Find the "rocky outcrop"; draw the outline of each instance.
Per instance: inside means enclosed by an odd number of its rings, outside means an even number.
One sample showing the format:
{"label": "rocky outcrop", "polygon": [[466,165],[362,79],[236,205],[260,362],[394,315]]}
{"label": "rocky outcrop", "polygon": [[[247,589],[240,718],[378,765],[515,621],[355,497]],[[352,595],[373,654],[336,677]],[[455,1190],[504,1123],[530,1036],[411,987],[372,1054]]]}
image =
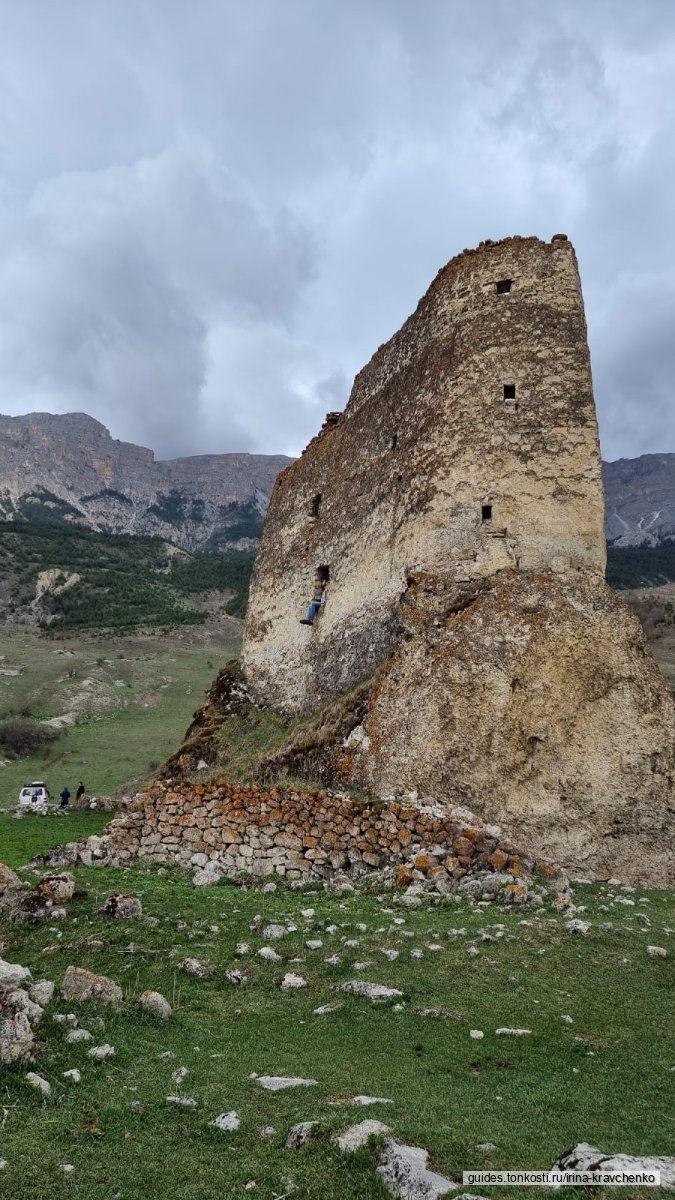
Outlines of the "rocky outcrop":
{"label": "rocky outcrop", "polygon": [[35,413],[16,417],[0,416],[0,520],[47,519],[103,532],[159,536],[187,549],[255,546],[275,477],[291,460],[283,456],[239,454],[206,455],[157,462],[151,450],[113,439],[102,424],[83,413],[60,414]]}
{"label": "rocky outcrop", "polygon": [[551,575],[507,573],[496,577],[467,605],[457,612],[452,582],[440,576],[419,575],[412,580],[401,602],[402,637],[369,687],[366,710],[347,736],[308,751],[312,729],[269,765],[297,775],[307,757],[324,778],[361,787],[377,797],[415,793],[421,803],[441,798],[467,806],[488,821],[499,821],[516,840],[580,873],[600,876],[617,875],[627,882],[660,885],[675,884],[675,826],[672,793],[675,762],[673,703],[665,681],[647,651],[639,621],[604,583],[584,576],[562,580]]}

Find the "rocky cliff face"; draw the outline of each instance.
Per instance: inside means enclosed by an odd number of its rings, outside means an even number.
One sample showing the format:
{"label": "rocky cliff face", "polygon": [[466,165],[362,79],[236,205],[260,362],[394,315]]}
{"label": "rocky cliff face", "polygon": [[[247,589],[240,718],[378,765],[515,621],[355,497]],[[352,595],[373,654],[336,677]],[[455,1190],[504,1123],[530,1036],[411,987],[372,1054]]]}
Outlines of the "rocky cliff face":
{"label": "rocky cliff face", "polygon": [[206,455],[158,462],[151,450],[113,439],[103,424],[82,413],[60,415],[38,413],[16,417],[0,416],[0,520],[20,519],[62,521],[104,532],[160,536],[187,549],[254,546],[277,473],[292,461],[285,457],[243,454]]}
{"label": "rocky cliff face", "polygon": [[607,540],[621,546],[646,544],[652,545],[669,538],[675,538],[675,454],[650,454],[603,464],[603,478],[605,494],[605,513]]}

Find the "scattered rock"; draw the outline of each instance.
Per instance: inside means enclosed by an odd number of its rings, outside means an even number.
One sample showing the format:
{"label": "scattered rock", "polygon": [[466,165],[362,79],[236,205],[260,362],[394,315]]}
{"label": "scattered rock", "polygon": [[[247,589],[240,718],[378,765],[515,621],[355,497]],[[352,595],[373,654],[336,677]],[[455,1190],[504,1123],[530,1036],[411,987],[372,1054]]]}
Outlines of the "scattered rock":
{"label": "scattered rock", "polygon": [[72,1029],[69,1029],[66,1033],[65,1039],[67,1043],[74,1044],[93,1040],[93,1036],[89,1030],[82,1028],[76,1028]]}
{"label": "scattered rock", "polygon": [[209,968],[202,962],[196,958],[186,957],[177,964],[177,969],[196,977],[201,978],[205,978],[209,977],[211,973]]}
{"label": "scattered rock", "polygon": [[137,1003],[145,1010],[164,1020],[169,1019],[172,1015],[172,1009],[170,1004],[160,993],[150,990],[146,990],[139,997]]}
{"label": "scattered rock", "polygon": [[81,1073],[77,1068],[73,1068],[63,1072],[63,1078],[68,1080],[74,1083],[79,1083],[81,1080]]}
{"label": "scattered rock", "polygon": [[428,1152],[421,1148],[404,1145],[392,1139],[387,1139],[380,1150],[377,1172],[388,1192],[399,1200],[437,1200],[449,1192],[458,1190],[458,1185],[448,1179],[427,1170]]}
{"label": "scattered rock", "polygon": [[49,1097],[51,1093],[51,1086],[49,1082],[37,1073],[33,1072],[28,1072],[25,1077],[26,1081],[29,1085],[37,1090],[45,1097]]}
{"label": "scattered rock", "polygon": [[64,998],[70,1000],[87,1000],[92,999],[104,1004],[118,1005],[122,1002],[123,996],[121,987],[109,978],[97,975],[85,969],[69,966],[66,970],[61,988]]}
{"label": "scattered rock", "polygon": [[374,1003],[380,1003],[403,995],[402,991],[379,984],[371,983],[361,980],[351,980],[339,986],[340,991],[346,993],[365,997],[369,999]]}
{"label": "scattered rock", "polygon": [[217,862],[209,862],[195,873],[192,881],[194,887],[217,886],[222,878],[224,873],[223,869]]}
{"label": "scattered rock", "polygon": [[67,872],[43,876],[34,890],[34,895],[39,896],[43,904],[63,904],[71,900],[74,893],[76,884],[75,877]]}
{"label": "scattered rock", "polygon": [[308,986],[308,983],[306,979],[300,975],[292,972],[290,972],[285,975],[280,984],[281,990],[292,990],[304,988]]}
{"label": "scattered rock", "polygon": [[[235,949],[235,953],[239,956],[245,956],[251,954],[251,947],[249,943],[241,942],[236,945]],[[258,952],[262,955],[262,951]]]}
{"label": "scattered rock", "polygon": [[21,881],[14,871],[4,864],[0,863],[0,895],[12,890],[22,888]]}
{"label": "scattered rock", "polygon": [[20,987],[25,983],[31,981],[32,977],[30,969],[24,967],[18,964],[12,964],[0,958],[0,988],[10,989],[11,988]]}
{"label": "scattered rock", "polygon": [[41,980],[33,984],[29,989],[29,996],[34,1003],[44,1008],[51,1002],[55,989],[55,984],[51,981],[45,980]]}
{"label": "scattered rock", "polygon": [[286,927],[279,924],[272,923],[266,926],[261,933],[261,937],[266,940],[277,940],[287,935],[289,931]]}
{"label": "scattered rock", "polygon": [[381,1097],[377,1097],[364,1094],[359,1094],[352,1098],[351,1103],[360,1106],[366,1106],[378,1104],[390,1105],[394,1103],[393,1100]]}
{"label": "scattered rock", "polygon": [[282,957],[271,947],[263,947],[258,952],[259,957],[266,961],[274,962],[278,962],[282,961]]}
{"label": "scattered rock", "polygon": [[313,1130],[318,1124],[318,1121],[306,1121],[294,1125],[289,1131],[284,1141],[284,1149],[297,1150],[301,1148],[311,1138]]}
{"label": "scattered rock", "polygon": [[501,1027],[496,1029],[495,1033],[498,1035],[517,1036],[524,1036],[529,1035],[533,1032],[530,1029],[520,1028]]}
{"label": "scattered rock", "polygon": [[247,975],[239,969],[236,968],[225,971],[225,977],[230,984],[237,986],[245,984],[247,981]]}
{"label": "scattered rock", "polygon": [[189,1069],[183,1066],[178,1068],[173,1072],[171,1077],[173,1082],[179,1087],[189,1075]]}
{"label": "scattered rock", "polygon": [[559,1157],[552,1170],[568,1171],[577,1170],[588,1172],[598,1170],[610,1173],[626,1172],[631,1173],[646,1171],[661,1171],[661,1187],[675,1188],[675,1157],[667,1156],[631,1156],[623,1154],[606,1155],[598,1149],[587,1143],[579,1143]]}
{"label": "scattered rock", "polygon": [[239,1117],[235,1110],[219,1114],[210,1124],[212,1126],[223,1132],[233,1132],[239,1129],[241,1122]]}
{"label": "scattered rock", "polygon": [[195,1110],[198,1106],[197,1100],[191,1097],[171,1094],[166,1097],[166,1102],[171,1104],[191,1110]]}
{"label": "scattered rock", "polygon": [[667,958],[667,950],[663,947],[652,945],[647,945],[647,953],[650,957],[654,957]]}
{"label": "scattered rock", "polygon": [[314,1010],[314,1015],[326,1015],[335,1011],[341,1008],[342,1004],[338,1002],[334,1002],[320,1006]]}
{"label": "scattered rock", "polygon": [[106,920],[133,919],[142,916],[142,904],[139,898],[118,893],[113,893],[108,898],[100,911]]}
{"label": "scattered rock", "polygon": [[572,933],[577,933],[581,935],[587,935],[591,927],[591,922],[575,918],[565,922],[565,928]]}
{"label": "scattered rock", "polygon": [[270,1138],[276,1136],[276,1128],[270,1125],[261,1127],[260,1132],[260,1136],[264,1138]]}
{"label": "scattered rock", "polygon": [[483,1031],[475,1029],[471,1029],[470,1032],[470,1038],[477,1040],[483,1039],[484,1035]]}
{"label": "scattered rock", "polygon": [[341,1133],[334,1135],[333,1140],[340,1149],[345,1152],[353,1152],[364,1146],[372,1135],[384,1135],[391,1132],[390,1127],[377,1120],[367,1119],[348,1128]]}
{"label": "scattered rock", "polygon": [[88,1057],[95,1061],[99,1062],[103,1061],[107,1058],[115,1055],[115,1051],[113,1046],[107,1043],[99,1046],[93,1047],[88,1051]]}
{"label": "scattered rock", "polygon": [[266,1090],[273,1092],[302,1086],[318,1086],[318,1081],[311,1079],[306,1079],[298,1077],[268,1076],[256,1076],[255,1082]]}
{"label": "scattered rock", "polygon": [[488,1142],[483,1143],[474,1144],[473,1148],[482,1153],[489,1153],[498,1148],[494,1143]]}
{"label": "scattered rock", "polygon": [[37,1025],[38,1022],[32,1022],[24,998],[28,999],[28,994],[20,989],[11,991],[0,988],[0,1063],[7,1064],[17,1061],[25,1061],[32,1057],[35,1039],[33,1024]]}

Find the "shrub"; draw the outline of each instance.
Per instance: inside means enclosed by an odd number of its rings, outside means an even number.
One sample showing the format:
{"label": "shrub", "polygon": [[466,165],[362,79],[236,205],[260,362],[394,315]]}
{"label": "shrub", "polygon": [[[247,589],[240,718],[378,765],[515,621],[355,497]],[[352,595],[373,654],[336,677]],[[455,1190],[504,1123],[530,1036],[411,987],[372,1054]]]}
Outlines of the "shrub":
{"label": "shrub", "polygon": [[36,723],[18,718],[11,718],[0,721],[0,748],[4,753],[19,757],[30,754],[55,739],[57,734],[52,730]]}

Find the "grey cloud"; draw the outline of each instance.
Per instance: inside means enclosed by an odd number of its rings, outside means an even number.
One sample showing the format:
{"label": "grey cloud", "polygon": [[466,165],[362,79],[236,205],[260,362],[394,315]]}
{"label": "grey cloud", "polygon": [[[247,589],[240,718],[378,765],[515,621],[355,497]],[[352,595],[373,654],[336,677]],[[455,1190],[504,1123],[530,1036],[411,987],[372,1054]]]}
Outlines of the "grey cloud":
{"label": "grey cloud", "polygon": [[675,156],[675,9],[665,0],[619,5],[600,0],[563,0],[555,6],[532,0],[457,0],[448,4],[387,0],[199,0],[149,0],[122,7],[113,0],[68,0],[54,7],[27,0],[5,8],[0,63],[0,406],[5,411],[85,409],[107,423],[115,435],[147,443],[163,455],[233,449],[297,452],[316,431],[326,410],[343,405],[353,375],[411,311],[441,264],[465,246],[512,233],[568,233],[577,245],[584,284],[604,450],[611,456],[675,447],[669,390],[675,252],[670,213]]}

